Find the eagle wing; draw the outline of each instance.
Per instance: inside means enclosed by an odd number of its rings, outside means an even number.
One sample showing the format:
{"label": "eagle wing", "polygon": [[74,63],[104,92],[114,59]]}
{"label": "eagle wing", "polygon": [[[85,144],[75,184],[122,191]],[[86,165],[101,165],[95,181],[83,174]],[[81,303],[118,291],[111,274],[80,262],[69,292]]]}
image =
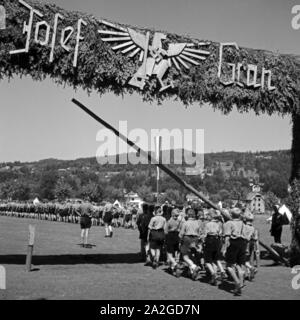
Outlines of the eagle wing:
{"label": "eagle wing", "polygon": [[102,41],[115,43],[115,45],[111,48],[115,51],[121,50],[122,53],[128,55],[128,57],[133,58],[139,53],[140,55],[139,57],[140,61],[143,61],[144,53],[147,47],[147,38],[144,34],[137,32],[133,29],[121,27],[106,21],[102,20],[101,19],[100,23],[114,30],[98,30],[98,32],[101,36]]}
{"label": "eagle wing", "polygon": [[197,49],[194,47],[201,46],[205,46],[210,43],[206,43],[200,42],[202,43],[173,43],[169,44],[167,53],[169,60],[170,65],[174,64],[177,69],[180,70],[182,66],[187,69],[189,69],[191,65],[199,65],[199,60],[205,60],[210,53],[209,51]]}

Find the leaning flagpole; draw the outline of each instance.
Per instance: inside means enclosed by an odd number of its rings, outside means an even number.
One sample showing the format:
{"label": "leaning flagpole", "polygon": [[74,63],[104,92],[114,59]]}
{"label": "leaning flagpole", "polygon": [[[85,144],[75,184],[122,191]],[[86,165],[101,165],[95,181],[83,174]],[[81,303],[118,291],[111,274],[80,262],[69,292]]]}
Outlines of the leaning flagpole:
{"label": "leaning flagpole", "polygon": [[208,199],[202,195],[202,194],[189,184],[164,165],[158,161],[153,157],[152,158],[151,152],[147,152],[139,147],[125,136],[109,124],[94,113],[77,100],[73,98],[72,101],[75,104],[89,115],[108,129],[112,131],[118,137],[125,142],[134,149],[140,154],[146,158],[147,158],[150,163],[156,165],[160,169],[165,172],[181,185],[191,192],[197,196],[211,207],[215,209],[220,211],[226,220],[228,220],[231,218],[230,215],[225,212],[220,208]]}
{"label": "leaning flagpole", "polygon": [[[193,187],[177,175],[171,170],[151,156],[151,152],[147,152],[143,150],[121,133],[108,123],[102,119],[90,110],[77,100],[73,98],[72,102],[88,114],[98,122],[114,133],[118,137],[125,142],[134,149],[140,154],[146,158],[147,158],[150,163],[156,165],[160,169],[165,172],[175,180],[179,184],[184,187],[189,191],[194,194],[211,207],[215,209],[220,211],[225,221],[231,219],[231,215],[220,208],[220,207],[209,200]],[[275,250],[263,243],[263,242],[259,241],[260,245],[268,251],[271,255],[275,261],[279,261],[287,266],[290,266],[287,260],[278,254]]]}

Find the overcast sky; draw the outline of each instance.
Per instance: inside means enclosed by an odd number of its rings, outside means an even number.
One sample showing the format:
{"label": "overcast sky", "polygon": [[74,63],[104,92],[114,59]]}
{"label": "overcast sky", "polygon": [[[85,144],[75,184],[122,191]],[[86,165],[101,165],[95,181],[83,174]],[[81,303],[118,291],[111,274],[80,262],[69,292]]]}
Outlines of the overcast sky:
{"label": "overcast sky", "polygon": [[[100,97],[95,93],[89,96],[84,92],[56,86],[52,81],[34,82],[30,78],[16,79],[9,82],[3,79],[0,83],[0,161],[31,161],[46,158],[73,159],[80,157],[94,156],[99,145],[96,139],[97,132],[101,127],[70,102],[73,97],[77,98],[106,120],[117,127],[120,120],[128,120],[128,129],[143,128],[148,131],[158,128],[205,129],[205,152],[230,150],[239,151],[249,151],[287,149],[291,147],[291,125],[289,117],[268,116],[264,115],[257,117],[252,113],[240,114],[235,111],[226,116],[208,106],[194,105],[186,109],[180,102],[167,102],[160,106],[143,103],[140,97],[136,95],[120,98],[110,94]],[[207,39],[219,42],[236,42],[241,46],[271,50],[286,53],[300,54],[300,31],[296,31],[291,28],[291,9],[298,1],[282,0],[137,0],[52,0],[52,2],[67,9],[91,13],[97,17],[138,26],[147,27],[183,34],[187,34],[200,39]]]}

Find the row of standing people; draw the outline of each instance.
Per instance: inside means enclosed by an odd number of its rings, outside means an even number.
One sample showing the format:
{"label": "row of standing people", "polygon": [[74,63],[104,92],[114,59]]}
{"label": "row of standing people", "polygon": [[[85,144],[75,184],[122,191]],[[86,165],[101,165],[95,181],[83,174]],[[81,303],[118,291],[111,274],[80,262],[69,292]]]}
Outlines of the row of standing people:
{"label": "row of standing people", "polygon": [[[161,208],[149,208],[145,206],[143,208],[144,213],[139,217],[137,222],[140,233],[141,245],[146,261],[146,265],[151,265],[155,269],[159,266],[162,250],[166,251],[168,264],[172,273],[177,276],[180,274],[182,262],[188,266],[189,273],[193,279],[197,278],[201,269],[204,268],[210,277],[210,283],[217,286],[218,280],[225,281],[229,276],[235,283],[234,293],[239,296],[243,288],[245,277],[252,281],[257,270],[254,266],[252,256],[259,257],[258,233],[253,225],[254,215],[247,211],[243,213],[239,208],[235,208],[230,211],[232,219],[226,222],[223,221],[222,215],[218,211],[211,209],[205,219],[200,210],[198,218],[193,208],[189,208],[184,212],[177,209],[172,210],[171,218],[168,220],[163,216],[163,212]],[[226,265],[224,268],[222,262],[225,258]]]}
{"label": "row of standing people", "polygon": [[[0,204],[0,215],[4,215],[22,218],[31,218],[45,220],[78,223],[80,220],[80,208],[83,203],[62,203],[52,202],[36,204],[21,202],[9,202]],[[111,224],[113,227],[136,228],[136,221],[138,212],[138,208],[134,205],[125,206],[124,208],[121,208],[117,205],[112,205],[108,204],[103,206],[99,205],[90,205],[89,215],[92,225],[105,225],[104,220],[109,218],[104,215],[111,215]],[[111,206],[110,214],[107,214],[107,207]]]}

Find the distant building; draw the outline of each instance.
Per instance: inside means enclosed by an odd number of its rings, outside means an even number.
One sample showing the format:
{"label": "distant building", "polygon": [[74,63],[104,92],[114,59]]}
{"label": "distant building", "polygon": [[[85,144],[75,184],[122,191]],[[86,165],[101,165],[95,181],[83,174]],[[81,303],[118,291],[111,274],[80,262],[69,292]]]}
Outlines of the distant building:
{"label": "distant building", "polygon": [[106,172],[105,177],[107,179],[111,179],[111,178],[120,174],[120,172]]}
{"label": "distant building", "polygon": [[265,213],[265,200],[261,192],[261,188],[260,184],[252,184],[252,191],[247,195],[246,200],[247,205],[250,210],[255,213],[259,213],[261,214]]}
{"label": "distant building", "polygon": [[[191,193],[186,195],[186,200],[189,202],[203,202],[199,197]],[[200,193],[206,198],[209,199],[209,195],[207,194]]]}
{"label": "distant building", "polygon": [[127,204],[135,204],[139,206],[140,207],[143,202],[144,202],[137,193],[131,192],[129,192],[129,193],[125,195],[125,200]]}
{"label": "distant building", "polygon": [[18,171],[23,167],[21,166],[13,166],[11,170],[14,171]]}
{"label": "distant building", "polygon": [[218,166],[222,171],[227,172],[232,170],[234,166],[234,165],[233,161],[227,161],[225,162],[218,162]]}
{"label": "distant building", "polygon": [[271,160],[272,158],[272,156],[268,155],[256,155],[255,158],[258,159]]}
{"label": "distant building", "polygon": [[201,172],[200,177],[201,175],[201,179],[204,179],[206,175],[207,176],[212,176],[214,172],[214,169],[212,168],[206,168]]}
{"label": "distant building", "polygon": [[6,172],[10,170],[10,166],[7,166],[0,168],[0,172]]}
{"label": "distant building", "polygon": [[197,167],[186,167],[185,170],[185,174],[191,176],[191,175],[194,176],[201,175],[203,172],[203,167],[201,166]]}
{"label": "distant building", "polygon": [[257,180],[259,179],[259,175],[256,168],[252,169],[254,170],[246,169],[244,167],[240,167],[233,171],[232,172],[232,176],[248,178],[246,179],[251,180]]}

